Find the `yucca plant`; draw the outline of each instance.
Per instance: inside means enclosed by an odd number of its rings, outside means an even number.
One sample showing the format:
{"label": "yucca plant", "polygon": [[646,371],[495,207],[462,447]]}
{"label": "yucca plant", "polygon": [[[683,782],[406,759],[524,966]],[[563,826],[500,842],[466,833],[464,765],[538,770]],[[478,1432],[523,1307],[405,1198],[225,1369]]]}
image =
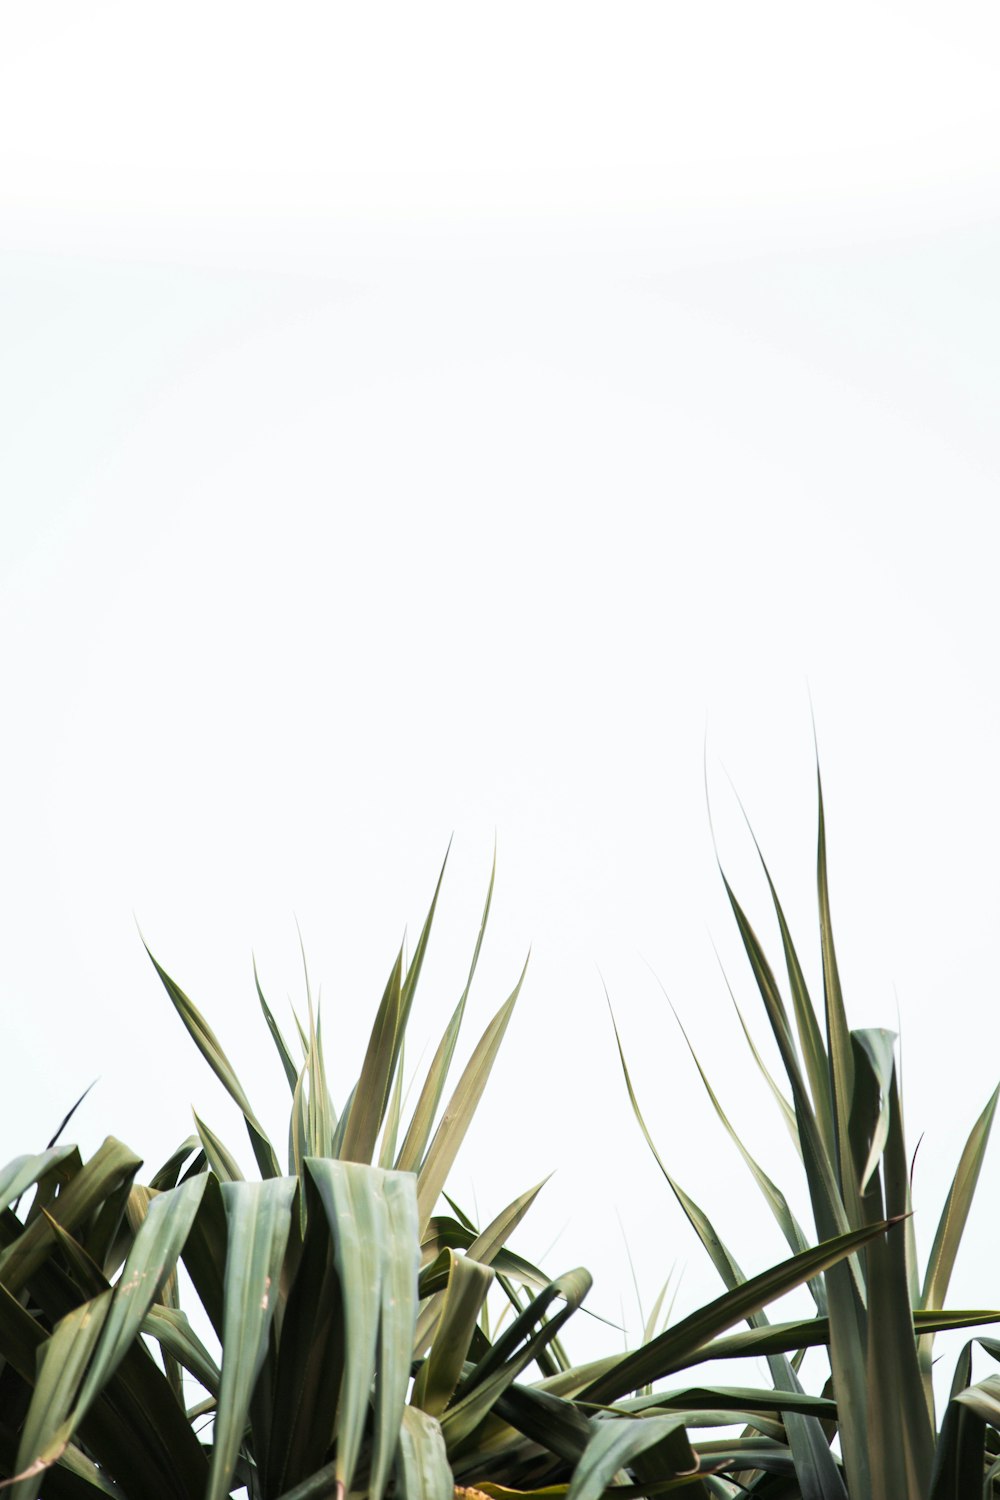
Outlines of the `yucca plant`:
{"label": "yucca plant", "polygon": [[[403,1127],[403,1041],[431,930],[440,883],[409,966],[396,956],[357,1081],[339,1114],[330,1096],[323,1059],[322,1027],[308,991],[296,1062],[258,983],[258,1000],[292,1099],[285,1168],[215,1034],[185,992],[152,960],[178,1014],[243,1116],[260,1180],[246,1181],[234,1154],[203,1121],[147,1184],[139,1184],[140,1160],[112,1138],[86,1163],[70,1145],[19,1158],[0,1175],[0,1458],[14,1499],[108,1495],[176,1500],[218,1500],[243,1488],[256,1500],[298,1500],[356,1492],[379,1500],[388,1488],[402,1500],[448,1500],[455,1486],[547,1489],[589,1500],[628,1468],[660,1487],[701,1486],[701,1475],[748,1460],[746,1443],[704,1457],[686,1429],[738,1418],[767,1425],[776,1408],[773,1393],[736,1390],[666,1392],[602,1412],[601,1382],[623,1392],[696,1363],[733,1324],[866,1241],[868,1228],[803,1252],[651,1340],[632,1360],[573,1368],[558,1335],[591,1286],[584,1269],[551,1279],[506,1246],[540,1189],[527,1190],[481,1230],[449,1199],[449,1213],[436,1214],[446,1177],[475,1111],[520,990],[521,980],[485,1030],[446,1106],[441,1108],[490,908],[492,876],[468,980]],[[177,1264],[182,1264],[223,1354],[218,1363],[181,1306]],[[487,1296],[495,1285],[509,1304],[507,1324],[487,1315]],[[831,1402],[799,1395],[785,1405],[831,1416]],[[199,1400],[185,1402],[189,1376],[199,1385]]]}
{"label": "yucca plant", "polygon": [[[886,1220],[893,1226],[809,1283],[817,1315],[791,1324],[770,1325],[762,1311],[750,1319],[751,1329],[728,1339],[722,1352],[767,1355],[776,1390],[801,1391],[797,1373],[804,1350],[822,1344],[829,1352],[830,1378],[822,1393],[836,1404],[831,1423],[787,1411],[783,1422],[792,1466],[779,1482],[760,1464],[725,1492],[734,1496],[799,1496],[806,1500],[964,1500],[1000,1492],[1000,1378],[994,1375],[970,1387],[972,1342],[961,1353],[943,1423],[936,1423],[932,1370],[934,1332],[1000,1321],[997,1310],[943,1311],[947,1289],[981,1169],[998,1099],[994,1091],[965,1143],[922,1276],[918,1277],[899,1075],[892,1032],[848,1029],[831,924],[822,787],[817,773],[818,811],[817,879],[823,1007],[815,1007],[774,884],[760,856],[781,942],[788,1000],[724,872],[722,879],[788,1083],[788,1097],[775,1086],[748,1032],[751,1050],[789,1125],[803,1167],[817,1235],[822,1240]],[[619,1042],[626,1082],[637,1119],[662,1171],[727,1287],[741,1286],[744,1275],[708,1218],[665,1167],[643,1119]],[[697,1058],[693,1058],[720,1120],[736,1145],[794,1253],[807,1244],[786,1197],[743,1146]],[[1000,1343],[982,1336],[974,1342],[1000,1360]],[[840,1452],[838,1460],[830,1447],[835,1432]]]}
{"label": "yucca plant", "polygon": [[[520,1494],[593,1500],[612,1487],[621,1499],[681,1489],[692,1495],[791,1494],[826,1496],[841,1469],[828,1444],[833,1430],[847,1434],[837,1393],[803,1393],[787,1353],[833,1338],[834,1312],[793,1328],[765,1325],[763,1307],[798,1286],[823,1287],[837,1267],[857,1278],[866,1246],[886,1244],[888,1222],[870,1195],[854,1222],[845,1210],[814,1247],[796,1229],[789,1259],[749,1281],[720,1249],[727,1288],[719,1298],[663,1330],[649,1328],[640,1349],[580,1366],[570,1362],[561,1334],[591,1288],[585,1269],[550,1277],[507,1245],[540,1188],[530,1188],[482,1228],[442,1193],[512,1014],[521,980],[490,1022],[442,1109],[493,894],[492,877],[466,985],[405,1120],[403,1043],[437,905],[440,880],[410,964],[393,963],[356,1084],[339,1112],[331,1099],[323,1057],[322,1024],[309,994],[290,1049],[258,984],[257,999],[288,1084],[291,1102],[285,1166],[211,1028],[186,994],[154,960],[166,992],[201,1052],[242,1113],[259,1179],[246,1180],[234,1153],[204,1122],[144,1185],[137,1157],[111,1139],[86,1163],[75,1148],[55,1145],[0,1172],[0,1457],[14,1500],[46,1495],[86,1500],[98,1493],[133,1500],[216,1500],[245,1490],[253,1500],[309,1500],[323,1496],[450,1500],[456,1486],[506,1500]],[[756,1350],[769,1355],[775,1389],[692,1384],[688,1372],[704,1362]],[[985,1385],[956,1419],[955,1451],[964,1453],[991,1393]],[[984,1317],[920,1312],[920,1333]],[[893,1117],[880,1108],[887,1154],[894,1147]],[[734,1423],[745,1429],[735,1438],[700,1435]],[[218,1362],[198,1331],[212,1330],[222,1353]],[[708,1223],[688,1198],[689,1211],[710,1237]],[[178,1265],[190,1282],[182,1309]]]}

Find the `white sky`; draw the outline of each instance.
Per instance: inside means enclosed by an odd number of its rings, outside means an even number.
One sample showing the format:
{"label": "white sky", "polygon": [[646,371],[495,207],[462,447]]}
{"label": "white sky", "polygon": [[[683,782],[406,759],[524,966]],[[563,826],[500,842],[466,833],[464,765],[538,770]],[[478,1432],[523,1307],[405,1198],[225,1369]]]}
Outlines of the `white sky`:
{"label": "white sky", "polygon": [[[3,704],[0,994],[9,1084],[0,1108],[7,1157],[42,1144],[72,1097],[99,1075],[75,1131],[88,1148],[111,1130],[158,1163],[189,1130],[191,1103],[247,1158],[233,1113],[173,1017],[134,928],[207,1013],[280,1133],[285,1101],[252,993],[251,948],[275,1005],[300,993],[295,916],[323,994],[337,1080],[347,1082],[404,926],[418,928],[450,833],[456,836],[415,1034],[431,1043],[460,991],[498,831],[498,893],[469,1029],[481,1028],[534,948],[521,1008],[454,1189],[487,1215],[557,1166],[520,1244],[559,1271],[583,1261],[598,1274],[594,1309],[636,1323],[617,1210],[648,1301],[672,1263],[686,1264],[681,1304],[718,1289],[629,1120],[597,969],[606,977],[660,1148],[751,1271],[783,1252],[706,1103],[648,965],[668,988],[747,1140],[781,1182],[794,1176],[780,1126],[743,1050],[711,942],[750,1014],[757,1014],[714,868],[701,778],[704,734],[723,857],[772,936],[725,770],[745,800],[815,975],[811,690],[826,781],[836,927],[852,1024],[904,1024],[918,1229],[925,1252],[961,1141],[996,1081],[997,557],[1000,127],[995,6],[861,5],[231,5],[7,7],[0,21],[0,692]],[[992,1156],[952,1301],[996,1302],[989,1214],[1000,1157]]]}

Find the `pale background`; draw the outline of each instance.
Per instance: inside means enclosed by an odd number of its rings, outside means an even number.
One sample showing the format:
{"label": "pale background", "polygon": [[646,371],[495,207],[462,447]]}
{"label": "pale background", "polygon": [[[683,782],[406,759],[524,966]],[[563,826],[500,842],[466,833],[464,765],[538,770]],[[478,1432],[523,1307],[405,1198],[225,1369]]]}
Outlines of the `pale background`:
{"label": "pale background", "polygon": [[[498,836],[497,892],[466,1044],[508,992],[532,944],[524,996],[453,1190],[488,1218],[521,1188],[558,1169],[516,1244],[557,1272],[585,1262],[598,1276],[591,1307],[638,1332],[624,1233],[647,1304],[672,1264],[684,1269],[678,1311],[719,1289],[630,1120],[602,991],[604,974],[660,1150],[752,1272],[785,1252],[708,1105],[651,969],[671,994],[748,1143],[780,1181],[795,1179],[786,1138],[742,1044],[712,943],[750,1015],[759,1013],[714,866],[703,784],[704,744],[722,856],[770,942],[774,933],[726,772],[742,793],[815,977],[813,699],[827,794],[834,912],[850,1019],[903,1028],[918,1230],[925,1253],[961,1142],[997,1080],[998,758],[996,524],[1000,215],[1000,22],[995,7],[864,5],[93,5],[6,8],[0,24],[0,506],[1,996],[4,1158],[41,1146],[76,1093],[99,1078],[72,1131],[88,1149],[114,1131],[157,1165],[189,1130],[191,1103],[248,1160],[237,1118],[180,1027],[143,953],[134,924],[215,1025],[280,1139],[285,1087],[253,999],[251,950],[276,1009],[302,997],[295,918],[322,993],[336,1081],[348,1081],[403,929],[418,929],[450,834],[456,835],[414,1034],[430,1047],[458,997]],[[954,1304],[996,1304],[996,1142],[953,1288]],[[585,1358],[607,1335],[579,1319],[570,1348]]]}

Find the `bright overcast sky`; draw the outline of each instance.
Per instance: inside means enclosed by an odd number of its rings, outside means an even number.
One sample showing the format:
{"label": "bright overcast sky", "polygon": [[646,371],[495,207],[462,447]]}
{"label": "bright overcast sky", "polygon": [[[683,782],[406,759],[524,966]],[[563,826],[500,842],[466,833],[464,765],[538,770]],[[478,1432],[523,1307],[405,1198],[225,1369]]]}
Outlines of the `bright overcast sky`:
{"label": "bright overcast sky", "polygon": [[[782,1252],[713,1117],[653,976],[668,990],[752,1148],[783,1183],[793,1174],[779,1123],[744,1051],[712,943],[747,1011],[758,1014],[714,867],[703,785],[704,746],[722,854],[770,939],[760,887],[726,774],[740,790],[816,976],[811,693],[827,790],[835,917],[851,1023],[904,1028],[918,1229],[925,1253],[951,1165],[995,1078],[998,766],[996,497],[1000,466],[1000,14],[993,5],[795,4],[95,5],[8,6],[0,22],[0,691],[3,705],[0,999],[5,1039],[4,1158],[39,1147],[82,1086],[101,1078],[74,1128],[88,1148],[113,1131],[157,1164],[190,1129],[190,1104],[242,1150],[234,1113],[182,1033],[142,951],[134,924],[214,1023],[278,1130],[285,1105],[252,991],[251,949],[275,1006],[301,996],[295,918],[323,995],[336,1079],[346,1083],[404,927],[413,938],[451,833],[455,838],[415,1041],[432,1041],[459,993],[497,836],[497,895],[469,1030],[483,1026],[533,948],[523,1002],[453,1189],[489,1217],[520,1189],[558,1167],[522,1244],[558,1272],[583,1260],[599,1273],[594,1307],[635,1322],[617,1209],[648,1299],[673,1261],[688,1265],[682,1298],[718,1290],[629,1119],[600,979],[606,979],[660,1149],[752,1270]],[[953,1300],[996,1301],[986,1205],[1000,1174],[997,1142]]]}

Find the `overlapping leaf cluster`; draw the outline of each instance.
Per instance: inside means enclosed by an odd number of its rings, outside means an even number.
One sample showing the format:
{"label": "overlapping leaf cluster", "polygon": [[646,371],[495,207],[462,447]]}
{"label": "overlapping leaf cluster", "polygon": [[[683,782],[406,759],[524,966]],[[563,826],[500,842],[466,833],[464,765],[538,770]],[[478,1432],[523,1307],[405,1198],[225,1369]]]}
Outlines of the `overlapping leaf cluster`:
{"label": "overlapping leaf cluster", "polygon": [[[0,1171],[0,1471],[13,1499],[218,1500],[245,1492],[254,1500],[317,1500],[323,1496],[447,1500],[460,1491],[596,1500],[612,1487],[620,1500],[680,1490],[693,1496],[874,1500],[990,1494],[997,1465],[1000,1380],[971,1385],[971,1345],[963,1354],[940,1434],[935,1429],[929,1362],[934,1331],[991,1321],[996,1313],[941,1311],[996,1104],[994,1095],[963,1155],[921,1286],[916,1283],[898,1083],[889,1034],[847,1030],[830,929],[821,810],[819,863],[825,1018],[814,1011],[776,895],[792,1012],[731,889],[733,910],[788,1077],[792,1100],[783,1102],[805,1165],[819,1242],[811,1245],[779,1190],[739,1145],[789,1241],[789,1259],[748,1280],[702,1211],[672,1177],[668,1179],[726,1283],[719,1298],[663,1330],[650,1324],[639,1349],[580,1366],[571,1363],[561,1334],[591,1288],[583,1268],[552,1277],[513,1252],[508,1242],[540,1189],[530,1188],[481,1229],[443,1192],[515,1007],[521,980],[487,1026],[453,1088],[449,1082],[490,908],[492,878],[465,988],[407,1113],[404,1104],[404,1041],[435,915],[440,881],[410,963],[396,956],[356,1082],[338,1111],[324,1067],[322,1025],[310,998],[290,1048],[258,984],[258,1000],[291,1094],[283,1162],[207,1021],[179,986],[153,961],[178,1015],[243,1116],[257,1173],[247,1181],[233,1152],[199,1116],[194,1134],[145,1182],[138,1158],[111,1138],[86,1162],[75,1147],[53,1145]],[[689,1373],[704,1361],[766,1355],[772,1387],[706,1386]],[[764,1307],[803,1284],[815,1298],[815,1318],[771,1325]],[[806,1394],[797,1375],[804,1349],[828,1347],[833,1375],[821,1394]]]}
{"label": "overlapping leaf cluster", "polygon": [[[773,1486],[762,1469],[730,1495],[792,1495],[821,1500],[961,1500],[1000,1491],[1000,1378],[991,1375],[970,1389],[972,1343],[1000,1360],[1000,1343],[984,1336],[967,1344],[958,1362],[944,1422],[937,1428],[932,1373],[933,1335],[940,1330],[984,1325],[1000,1319],[995,1309],[943,1311],[957,1251],[967,1222],[1000,1093],[996,1090],[970,1132],[944,1206],[922,1280],[918,1275],[901,1096],[893,1033],[880,1029],[849,1030],[832,933],[822,789],[817,777],[819,819],[817,875],[823,1004],[815,1008],[777,892],[761,858],[780,937],[790,1005],[786,1005],[773,969],[724,872],[725,888],[786,1077],[788,1097],[777,1088],[747,1032],[755,1060],[780,1105],[803,1167],[817,1236],[821,1241],[885,1221],[892,1227],[809,1283],[817,1314],[813,1319],[774,1327],[762,1312],[750,1319],[752,1330],[727,1341],[725,1349],[767,1355],[775,1389],[801,1390],[797,1374],[804,1349],[822,1344],[829,1352],[830,1378],[823,1393],[836,1400],[836,1428],[792,1414],[783,1423],[794,1487]],[[619,1050],[633,1108],[650,1148],[726,1286],[736,1288],[744,1281],[741,1269],[705,1214],[664,1166],[643,1119],[619,1041]],[[752,1174],[792,1251],[800,1253],[807,1240],[784,1195],[746,1150],[695,1057],[713,1106]],[[835,1430],[840,1455],[835,1458],[829,1442]]]}

